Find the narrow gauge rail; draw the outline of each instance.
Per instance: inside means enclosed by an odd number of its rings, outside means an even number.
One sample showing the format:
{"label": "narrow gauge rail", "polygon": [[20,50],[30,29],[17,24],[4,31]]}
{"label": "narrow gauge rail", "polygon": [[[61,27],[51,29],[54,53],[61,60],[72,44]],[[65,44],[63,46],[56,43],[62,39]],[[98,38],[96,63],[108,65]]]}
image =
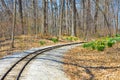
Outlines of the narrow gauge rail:
{"label": "narrow gauge rail", "polygon": [[[21,76],[21,75],[25,68],[30,62],[32,60],[39,55],[45,52],[55,49],[60,47],[72,45],[85,43],[83,42],[75,42],[77,43],[72,43],[66,44],[58,45],[50,47],[49,47],[42,49],[39,50],[29,54],[23,57],[13,64],[8,70],[2,77],[0,80],[19,80]],[[9,75],[13,75],[14,76],[9,76]]]}

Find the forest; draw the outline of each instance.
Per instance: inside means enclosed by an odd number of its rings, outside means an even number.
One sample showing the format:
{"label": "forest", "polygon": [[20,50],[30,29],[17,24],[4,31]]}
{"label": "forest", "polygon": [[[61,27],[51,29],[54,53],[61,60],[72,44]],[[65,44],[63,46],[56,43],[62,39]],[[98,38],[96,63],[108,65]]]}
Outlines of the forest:
{"label": "forest", "polygon": [[[52,78],[49,80],[56,80],[54,79],[63,80],[116,80],[120,80],[120,22],[120,0],[0,0],[0,79],[2,80],[6,80],[4,76],[1,78],[3,74],[1,72],[5,72],[11,64],[14,67],[8,71],[5,76],[11,79],[8,80],[20,80],[18,79],[12,79],[20,76],[25,69],[28,64],[30,68],[27,68],[28,73],[30,73],[30,77],[28,77],[28,80],[34,78],[33,80],[38,80],[35,78],[47,79]],[[19,69],[22,70],[18,76],[17,76]],[[27,75],[21,75],[21,79],[25,77]],[[68,79],[63,79],[67,74]],[[33,70],[32,70],[30,65],[33,65]],[[12,74],[11,71],[15,72],[17,73]],[[32,72],[34,75],[31,77]],[[46,76],[40,76],[44,74]],[[55,78],[56,75],[59,78]],[[62,76],[61,78],[61,74],[63,74]],[[33,64],[36,63],[37,65]],[[36,74],[33,73],[36,72]]]}
{"label": "forest", "polygon": [[[27,40],[28,44],[31,40],[33,40],[36,38],[44,39],[48,39],[52,37],[56,37],[60,39],[64,36],[73,36],[83,39],[81,40],[90,41],[91,39],[108,36],[112,36],[116,34],[119,34],[120,30],[119,26],[120,26],[119,22],[120,2],[119,0],[0,0],[0,47],[4,52],[4,46],[11,47],[9,48],[14,48],[15,43],[17,39],[21,40],[21,45],[23,46],[22,42],[23,42],[27,39],[29,42]],[[30,36],[32,37],[27,37]],[[25,40],[24,37],[26,38]]]}

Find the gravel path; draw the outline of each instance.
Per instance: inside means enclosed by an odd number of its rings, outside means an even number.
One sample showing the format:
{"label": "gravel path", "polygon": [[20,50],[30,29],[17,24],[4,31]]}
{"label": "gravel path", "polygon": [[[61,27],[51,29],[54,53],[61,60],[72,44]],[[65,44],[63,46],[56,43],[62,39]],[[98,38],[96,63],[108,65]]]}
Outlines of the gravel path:
{"label": "gravel path", "polygon": [[[40,55],[37,57],[32,61],[30,63],[26,68],[21,77],[21,80],[69,80],[64,72],[62,68],[63,63],[61,61],[64,53],[70,49],[76,46],[79,46],[77,45],[73,45],[71,46],[67,46],[55,49],[44,53],[45,54]],[[41,48],[36,48],[34,49],[28,50],[22,53],[13,55],[12,56],[8,56],[0,60],[0,77],[6,70],[6,69],[10,67],[16,60],[25,55],[35,51]]]}

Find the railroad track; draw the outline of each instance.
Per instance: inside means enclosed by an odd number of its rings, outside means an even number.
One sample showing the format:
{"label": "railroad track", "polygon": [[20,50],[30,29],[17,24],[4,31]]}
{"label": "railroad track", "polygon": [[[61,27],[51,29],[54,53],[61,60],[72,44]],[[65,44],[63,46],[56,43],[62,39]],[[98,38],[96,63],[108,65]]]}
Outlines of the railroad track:
{"label": "railroad track", "polygon": [[42,49],[39,50],[29,54],[23,57],[13,64],[7,71],[6,73],[5,71],[5,73],[0,80],[20,80],[21,75],[25,68],[30,62],[31,61],[36,57],[41,54],[48,51],[61,47],[66,46],[78,44],[85,43],[83,42],[75,42],[77,43],[73,43],[58,45],[50,47],[49,47]]}

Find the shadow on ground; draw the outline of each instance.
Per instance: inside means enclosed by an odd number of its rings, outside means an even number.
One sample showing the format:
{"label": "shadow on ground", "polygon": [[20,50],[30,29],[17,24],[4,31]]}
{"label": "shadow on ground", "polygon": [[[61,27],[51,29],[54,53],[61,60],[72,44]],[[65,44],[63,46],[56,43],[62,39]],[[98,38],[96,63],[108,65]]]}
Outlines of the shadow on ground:
{"label": "shadow on ground", "polygon": [[[73,59],[69,57],[65,57],[62,55],[51,54],[47,54],[45,55],[50,56],[58,58],[66,59],[72,61],[72,62],[65,62],[61,60],[54,59],[48,58],[50,57],[46,58],[35,58],[39,60],[51,61],[57,63],[59,63],[63,65],[68,65],[74,67],[76,67],[84,69],[84,72],[89,75],[89,78],[87,79],[82,79],[85,80],[94,80],[94,76],[95,77],[91,70],[91,69],[100,70],[105,70],[112,69],[116,69],[120,68],[120,66],[85,66],[81,64],[77,64],[73,63],[75,61],[81,61],[88,62],[88,60],[82,59]],[[78,70],[78,73],[73,72],[68,70],[66,71],[62,68],[63,69],[57,68],[64,72],[69,72],[70,74],[74,74],[74,75],[79,77],[82,76],[78,74],[79,72]],[[54,66],[53,64],[52,66]],[[94,62],[94,61],[93,60],[93,62]],[[95,60],[95,62],[96,62],[96,61]]]}

